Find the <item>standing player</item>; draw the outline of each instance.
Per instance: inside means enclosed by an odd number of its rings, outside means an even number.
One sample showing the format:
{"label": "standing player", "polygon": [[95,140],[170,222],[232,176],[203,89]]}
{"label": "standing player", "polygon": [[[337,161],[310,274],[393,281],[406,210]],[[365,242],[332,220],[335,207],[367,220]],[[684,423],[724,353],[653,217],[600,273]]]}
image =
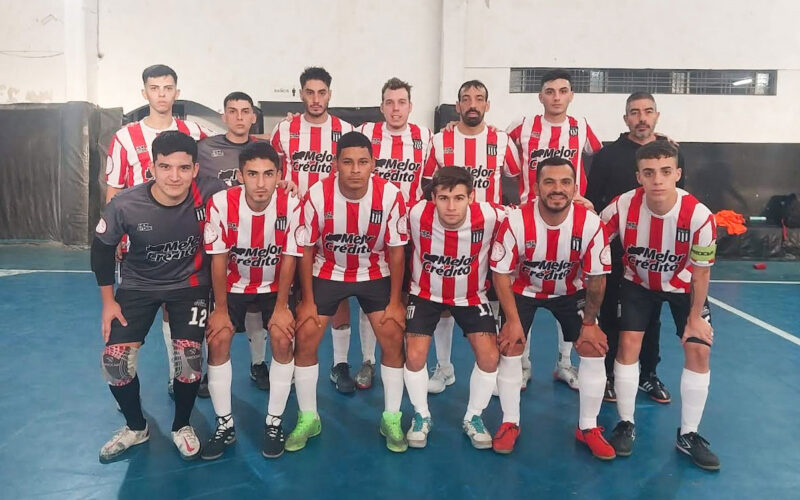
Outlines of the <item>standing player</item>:
{"label": "standing player", "polygon": [[[382,87],[380,109],[386,121],[374,123],[369,122],[362,125],[360,131],[371,139],[374,157],[376,162],[375,174],[392,183],[400,189],[407,207],[410,207],[412,198],[417,196],[417,173],[427,156],[432,136],[431,130],[407,121],[412,108],[411,95],[411,85],[397,78],[391,78]],[[359,310],[359,329],[363,359],[363,363],[355,378],[356,386],[360,389],[366,389],[371,386],[374,373],[376,340],[370,324],[364,312]],[[410,257],[407,245],[406,260]]]}
{"label": "standing player", "polygon": [[[452,129],[439,132],[433,138],[430,152],[421,176],[423,185],[427,184],[438,169],[447,166],[462,166],[472,174],[475,202],[491,202],[499,206],[502,202],[502,176],[519,176],[519,162],[516,149],[506,133],[492,129],[486,125],[484,118],[490,107],[486,85],[476,79],[463,83],[459,89],[456,107],[460,119]],[[437,360],[437,366],[430,379],[429,392],[440,393],[455,381],[454,370],[450,359],[454,320],[448,315],[442,317],[436,328],[434,335]]]}
{"label": "standing player", "polygon": [[[209,271],[201,243],[205,214],[205,203],[210,196],[224,187],[218,180],[209,178],[195,179],[198,171],[196,142],[190,137],[174,130],[160,134],[152,143],[154,162],[149,168],[154,181],[138,185],[118,195],[107,205],[97,226],[91,252],[92,268],[96,275],[102,298],[102,330],[106,345],[102,357],[103,373],[127,423],[100,450],[100,460],[112,460],[130,447],[149,440],[148,426],[142,412],[139,394],[139,379],[136,373],[138,353],[161,305],[170,313],[175,375],[174,383],[175,415],[172,426],[172,438],[182,457],[190,460],[200,454],[200,443],[189,421],[200,382],[202,362],[202,342],[206,325],[209,288]],[[130,250],[122,271],[122,282],[114,295],[114,253],[124,234],[129,236]]]}
{"label": "standing player", "polygon": [[[290,180],[297,186],[299,195],[303,198],[306,193],[315,183],[328,177],[331,173],[332,164],[337,153],[337,144],[343,134],[353,130],[353,126],[328,113],[328,108],[331,96],[331,76],[323,67],[309,67],[300,75],[301,97],[305,108],[304,113],[294,116],[277,124],[272,134],[271,144],[283,159],[283,175],[286,180]],[[355,383],[349,372],[348,356],[350,333],[350,313],[348,301],[344,301],[332,318],[333,364],[329,377],[341,393],[351,393],[355,391]]]}
{"label": "standing player", "polygon": [[468,170],[458,167],[443,167],[437,171],[426,190],[433,201],[419,201],[409,212],[410,239],[413,246],[411,282],[407,309],[405,383],[415,411],[407,437],[410,447],[425,448],[432,421],[427,402],[429,382],[426,363],[432,335],[443,312],[448,311],[462,329],[472,348],[476,361],[470,379],[469,399],[462,425],[474,448],[485,449],[492,446],[492,439],[483,422],[481,414],[488,404],[497,380],[498,356],[496,319],[487,297],[490,248],[504,215],[502,208],[486,202],[475,202],[474,182]]}
{"label": "standing player", "polygon": [[561,326],[566,340],[574,343],[580,356],[578,379],[580,395],[579,424],[575,434],[579,441],[586,443],[596,458],[615,459],[615,451],[604,438],[596,421],[602,402],[605,385],[604,355],[607,350],[606,337],[595,322],[604,294],[606,275],[610,269],[610,252],[604,228],[599,217],[582,205],[572,202],[576,192],[575,170],[570,161],[559,157],[551,157],[539,162],[535,190],[536,198],[511,211],[499,230],[492,254],[491,264],[495,289],[501,304],[503,323],[499,339],[501,354],[498,376],[499,397],[504,408],[515,408],[514,418],[509,420],[510,409],[504,416],[504,420],[493,441],[494,450],[501,453],[511,453],[519,433],[519,398],[522,376],[520,358],[537,309],[541,307],[552,312]]}
{"label": "standing player", "polygon": [[[205,139],[211,132],[193,122],[183,120],[173,117],[173,104],[181,93],[177,86],[177,74],[172,68],[160,64],[147,67],[142,74],[143,85],[142,96],[149,102],[149,114],[140,121],[126,125],[115,133],[110,144],[106,170],[106,204],[121,190],[140,184],[152,178],[149,167],[151,166],[151,144],[155,137],[162,132],[170,130],[177,130],[197,140]],[[168,361],[169,371],[168,391],[172,394],[173,366],[172,341],[167,311],[163,311],[162,328]]]}
{"label": "standing player", "polygon": [[230,358],[230,348],[233,332],[244,330],[248,311],[255,309],[259,316],[257,324],[271,323],[273,354],[271,378],[276,379],[271,388],[263,451],[264,456],[279,456],[283,451],[284,440],[281,419],[289,392],[294,365],[292,353],[293,317],[289,307],[289,291],[294,280],[295,258],[303,255],[296,242],[300,221],[300,200],[281,189],[276,189],[280,175],[280,160],[274,149],[266,142],[252,142],[240,152],[238,180],[243,184],[214,195],[208,205],[208,223],[204,232],[206,252],[212,255],[211,274],[216,306],[208,321],[209,358],[208,363],[209,389],[216,416],[216,431],[202,451],[202,458],[210,460],[220,457],[227,445],[235,441],[234,421],[231,411],[231,392],[232,370]]}
{"label": "standing player", "polygon": [[299,411],[297,425],[286,441],[286,451],[296,451],[305,447],[307,440],[321,432],[321,422],[317,412],[316,391],[319,369],[317,353],[325,328],[340,302],[354,295],[369,318],[381,349],[381,377],[384,389],[385,406],[379,429],[391,451],[402,452],[408,448],[401,427],[400,407],[403,390],[403,328],[405,324],[405,310],[402,300],[402,286],[404,267],[404,246],[407,241],[407,224],[403,196],[394,185],[372,174],[374,167],[371,142],[357,131],[342,135],[336,157],[337,172],[309,189],[303,208],[307,241],[299,272],[302,292],[296,315],[295,382]]}
{"label": "standing player", "polygon": [[[519,149],[521,158],[520,202],[525,203],[534,197],[533,187],[536,183],[537,167],[540,161],[555,156],[567,159],[575,166],[577,191],[574,200],[586,204],[583,196],[586,190],[586,172],[584,166],[584,155],[589,155],[600,150],[602,146],[584,117],[580,119],[567,115],[569,105],[574,97],[571,81],[571,75],[566,70],[552,70],[542,76],[539,97],[545,113],[532,116],[527,116],[509,126],[508,133]],[[578,373],[571,363],[572,343],[565,341],[561,325],[557,322],[559,356],[554,372],[554,378],[564,381],[573,389],[578,390]],[[530,343],[526,343],[526,350],[523,354],[523,389],[531,377],[530,352]]]}
{"label": "standing player", "polygon": [[680,385],[681,401],[681,424],[677,432],[677,448],[690,456],[695,464],[704,469],[715,470],[720,468],[719,458],[708,448],[708,442],[697,433],[707,397],[710,378],[710,350],[714,335],[710,322],[707,294],[716,247],[716,228],[712,213],[693,196],[675,186],[681,175],[677,160],[677,149],[666,141],[654,141],[643,146],[636,151],[637,179],[643,186],[618,196],[601,214],[611,236],[619,236],[622,241],[625,272],[620,294],[621,313],[619,346],[614,367],[614,384],[620,421],[615,428],[610,441],[619,456],[631,455],[635,436],[634,414],[639,372],[639,356],[643,334],[654,310],[665,301],[669,304],[684,351],[685,359]]}

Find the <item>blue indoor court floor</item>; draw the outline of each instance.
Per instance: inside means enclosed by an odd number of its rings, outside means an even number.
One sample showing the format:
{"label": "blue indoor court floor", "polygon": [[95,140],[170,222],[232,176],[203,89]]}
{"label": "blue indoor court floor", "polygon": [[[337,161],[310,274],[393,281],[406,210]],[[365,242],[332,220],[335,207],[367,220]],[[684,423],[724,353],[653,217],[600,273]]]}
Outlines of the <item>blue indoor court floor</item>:
{"label": "blue indoor court floor", "polygon": [[[88,271],[88,251],[43,244],[1,244],[0,249],[0,388],[0,499],[37,498],[147,498],[261,498],[599,498],[668,498],[771,499],[800,498],[800,447],[797,432],[800,407],[800,263],[772,262],[765,271],[755,271],[750,262],[719,262],[712,271],[712,312],[716,336],[713,353],[711,390],[700,431],[721,459],[722,471],[713,474],[699,469],[673,447],[680,416],[679,379],[683,357],[667,307],[662,311],[662,360],[658,372],[673,396],[673,403],[661,406],[640,394],[637,403],[637,437],[634,455],[607,463],[595,459],[573,437],[578,411],[578,394],[551,379],[556,356],[555,322],[548,313],[537,314],[532,344],[534,376],[522,398],[522,432],[515,451],[507,456],[473,449],[459,427],[466,404],[472,357],[467,342],[456,332],[453,351],[457,382],[443,393],[429,398],[434,424],[427,449],[398,454],[389,452],[377,430],[383,399],[379,376],[371,389],[348,396],[337,394],[327,377],[332,348],[329,335],[322,344],[318,401],[324,429],[304,450],[267,461],[260,451],[267,396],[249,381],[247,339],[241,334],[233,341],[233,407],[239,441],[220,460],[183,462],[169,438],[173,404],[167,393],[167,368],[159,324],[150,333],[139,363],[143,406],[150,425],[151,439],[110,464],[98,463],[98,449],[124,422],[100,373],[101,334],[99,324],[100,302],[93,274]],[[214,429],[211,401],[198,399],[191,421],[204,441]],[[493,433],[500,423],[499,401],[494,397],[483,417]],[[617,420],[614,404],[604,403],[599,422],[610,432]],[[349,357],[354,372],[360,364],[359,337],[354,327]],[[287,434],[296,422],[297,402],[292,392],[284,421]],[[410,420],[411,407],[404,395],[404,429]]]}

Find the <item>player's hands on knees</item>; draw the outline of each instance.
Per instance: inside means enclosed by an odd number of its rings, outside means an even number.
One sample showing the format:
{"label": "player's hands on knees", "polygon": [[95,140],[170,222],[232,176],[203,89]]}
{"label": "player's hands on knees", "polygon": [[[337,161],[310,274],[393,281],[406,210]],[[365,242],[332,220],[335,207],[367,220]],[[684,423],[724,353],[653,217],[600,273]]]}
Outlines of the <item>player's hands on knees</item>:
{"label": "player's hands on knees", "polygon": [[307,321],[311,321],[318,328],[322,328],[322,323],[319,317],[316,305],[313,301],[307,300],[301,300],[297,307],[296,319],[295,324],[296,324],[295,328],[298,329]]}
{"label": "player's hands on knees", "polygon": [[709,322],[700,316],[693,317],[689,316],[681,341],[683,345],[690,337],[694,337],[705,342],[709,345],[713,345],[713,339],[714,335],[712,326]]}
{"label": "player's hands on knees", "polygon": [[298,187],[295,183],[290,180],[280,180],[277,184],[278,187],[287,191],[291,195],[295,197],[298,195]]}
{"label": "player's hands on knees", "polygon": [[209,317],[206,332],[207,341],[210,342],[226,330],[233,332],[234,328],[227,311],[220,308],[213,311]]}
{"label": "player's hands on knees", "polygon": [[287,337],[290,341],[294,338],[295,332],[295,319],[291,311],[288,307],[276,307],[268,322],[268,329],[272,332],[277,332]]}
{"label": "player's hands on knees", "polygon": [[594,207],[593,203],[579,194],[576,193],[573,199],[573,202],[579,204],[583,206],[588,210],[596,213]]}
{"label": "player's hands on knees", "polygon": [[393,321],[403,330],[405,329],[406,321],[405,322],[406,312],[406,308],[399,302],[390,301],[385,310],[380,320],[380,324],[383,325],[389,321]]}
{"label": "player's hands on knees", "polygon": [[117,319],[123,326],[127,326],[128,324],[121,311],[120,305],[115,301],[110,301],[103,304],[101,315],[102,331],[104,341],[108,342],[111,330],[111,325],[114,319]]}
{"label": "player's hands on knees", "polygon": [[597,352],[604,357],[609,349],[606,335],[596,323],[595,324],[589,325],[583,324],[581,328],[579,336],[575,343],[576,351],[582,344],[587,343]]}
{"label": "player's hands on knees", "polygon": [[518,344],[524,345],[526,340],[523,328],[519,320],[515,320],[513,321],[506,321],[502,327],[497,338],[498,349],[502,355],[506,355],[512,347]]}

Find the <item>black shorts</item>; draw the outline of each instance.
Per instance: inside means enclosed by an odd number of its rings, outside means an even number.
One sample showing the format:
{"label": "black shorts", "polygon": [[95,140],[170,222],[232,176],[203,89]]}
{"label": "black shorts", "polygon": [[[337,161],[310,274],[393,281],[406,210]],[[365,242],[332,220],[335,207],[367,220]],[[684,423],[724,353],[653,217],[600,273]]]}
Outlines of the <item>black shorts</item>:
{"label": "black shorts", "polygon": [[[277,299],[277,292],[270,293],[252,294],[236,293],[227,293],[228,310],[229,316],[234,327],[235,332],[245,332],[245,317],[248,312],[253,311],[261,312],[262,320],[262,325],[266,330],[266,325],[273,313]],[[294,312],[294,297],[290,293],[288,300],[290,309]]]}
{"label": "black shorts", "polygon": [[[620,313],[619,324],[620,330],[644,332],[650,322],[650,318],[656,308],[660,309],[663,302],[668,302],[676,328],[677,337],[682,337],[687,322],[691,304],[691,298],[689,293],[681,293],[653,291],[623,278],[620,291]],[[701,316],[711,323],[711,317],[708,302],[706,299]]]}
{"label": "black shorts", "polygon": [[[574,294],[546,299],[538,299],[518,294],[514,294],[517,309],[521,324],[527,339],[537,308],[544,308],[550,311],[561,326],[565,341],[575,342],[579,337],[583,319],[583,310],[585,306],[585,290],[580,290]],[[505,323],[505,315],[501,310],[501,324]]]}
{"label": "black shorts", "polygon": [[497,322],[491,307],[489,303],[472,306],[453,306],[427,300],[414,295],[410,295],[406,315],[406,331],[413,334],[432,335],[443,311],[450,311],[455,321],[462,330],[465,336],[474,333],[497,333]]}
{"label": "black shorts", "polygon": [[391,291],[391,278],[387,277],[373,280],[358,282],[348,282],[323,279],[313,277],[313,286],[314,299],[319,315],[330,316],[334,315],[341,301],[353,296],[357,299],[362,310],[367,314],[385,309],[389,302]]}
{"label": "black shorts", "polygon": [[150,291],[117,289],[115,297],[128,324],[124,326],[116,319],[112,321],[110,335],[107,345],[138,342],[143,343],[160,307],[164,304],[168,313],[172,339],[183,339],[203,342],[208,315],[209,287],[205,286],[194,287],[163,291]]}

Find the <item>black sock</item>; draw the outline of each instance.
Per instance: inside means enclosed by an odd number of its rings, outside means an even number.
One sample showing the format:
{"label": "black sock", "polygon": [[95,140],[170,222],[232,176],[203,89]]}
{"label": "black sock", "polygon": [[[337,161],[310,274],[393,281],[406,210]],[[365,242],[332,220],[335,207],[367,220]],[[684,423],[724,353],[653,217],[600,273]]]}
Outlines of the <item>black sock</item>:
{"label": "black sock", "polygon": [[199,387],[200,381],[189,383],[180,382],[177,378],[174,381],[175,415],[172,427],[172,432],[176,431],[185,426],[189,425],[189,421]]}
{"label": "black sock", "polygon": [[132,430],[144,430],[146,426],[146,421],[142,412],[139,394],[140,390],[140,384],[137,374],[130,383],[120,386],[109,386],[111,391],[119,405],[122,412],[126,419],[127,426]]}

